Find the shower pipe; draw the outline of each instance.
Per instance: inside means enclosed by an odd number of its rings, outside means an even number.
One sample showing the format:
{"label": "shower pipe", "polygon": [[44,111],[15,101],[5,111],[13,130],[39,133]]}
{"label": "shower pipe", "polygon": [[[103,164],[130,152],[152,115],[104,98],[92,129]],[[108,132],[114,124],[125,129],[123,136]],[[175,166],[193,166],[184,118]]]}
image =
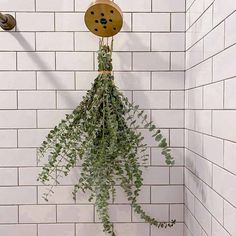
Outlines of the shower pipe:
{"label": "shower pipe", "polygon": [[16,22],[15,18],[11,15],[7,14],[4,14],[0,13],[0,27],[4,30],[11,30],[16,26]]}

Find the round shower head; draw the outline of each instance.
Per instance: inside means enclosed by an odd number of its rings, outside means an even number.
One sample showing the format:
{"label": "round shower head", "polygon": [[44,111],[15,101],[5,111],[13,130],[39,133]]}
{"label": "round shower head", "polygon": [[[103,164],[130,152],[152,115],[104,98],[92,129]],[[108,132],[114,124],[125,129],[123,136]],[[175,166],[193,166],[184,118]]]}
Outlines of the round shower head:
{"label": "round shower head", "polygon": [[89,7],[85,14],[85,22],[88,29],[94,34],[101,37],[110,37],[116,35],[121,29],[123,25],[123,17],[122,12],[118,5],[113,2],[109,0],[95,0]]}

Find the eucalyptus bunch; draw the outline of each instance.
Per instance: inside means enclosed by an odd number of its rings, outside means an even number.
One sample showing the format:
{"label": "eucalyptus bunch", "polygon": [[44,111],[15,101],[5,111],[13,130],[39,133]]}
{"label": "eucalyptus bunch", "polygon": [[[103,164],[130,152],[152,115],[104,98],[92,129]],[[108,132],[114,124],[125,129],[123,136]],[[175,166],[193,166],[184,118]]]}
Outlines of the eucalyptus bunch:
{"label": "eucalyptus bunch", "polygon": [[147,144],[144,143],[144,138],[139,129],[143,127],[151,132],[153,138],[161,149],[167,165],[171,166],[175,163],[166,139],[162,136],[161,132],[153,123],[148,121],[148,117],[143,110],[129,101],[119,90],[114,83],[112,60],[112,48],[100,40],[100,45],[98,53],[98,59],[99,75],[95,80],[91,88],[83,98],[82,102],[76,107],[72,113],[67,115],[49,134],[39,149],[40,158],[44,157],[48,159],[37,179],[48,186],[48,191],[44,195],[45,201],[52,194],[54,185],[59,184],[61,177],[67,176],[72,169],[77,166],[79,160],[82,163],[80,177],[78,182],[74,187],[73,196],[75,200],[79,190],[90,193],[89,201],[93,201],[100,219],[103,224],[104,231],[110,235],[115,236],[114,228],[109,216],[109,202],[114,201],[116,194],[116,185],[121,186],[126,194],[128,200],[136,213],[146,222],[152,225],[164,228],[171,227],[175,224],[175,220],[168,222],[162,222],[146,214],[137,201],[143,182],[141,166],[146,163],[148,157],[147,152]]}

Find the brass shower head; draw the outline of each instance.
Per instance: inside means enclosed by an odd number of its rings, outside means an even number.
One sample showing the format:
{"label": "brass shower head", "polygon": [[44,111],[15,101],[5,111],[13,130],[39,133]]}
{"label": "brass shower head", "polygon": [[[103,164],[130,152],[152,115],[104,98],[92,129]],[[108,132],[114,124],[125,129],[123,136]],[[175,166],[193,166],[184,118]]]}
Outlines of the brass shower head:
{"label": "brass shower head", "polygon": [[94,34],[101,37],[110,37],[116,35],[121,29],[123,25],[123,15],[121,10],[118,5],[113,2],[114,1],[106,0],[95,0],[89,7],[85,14],[85,22],[88,29]]}

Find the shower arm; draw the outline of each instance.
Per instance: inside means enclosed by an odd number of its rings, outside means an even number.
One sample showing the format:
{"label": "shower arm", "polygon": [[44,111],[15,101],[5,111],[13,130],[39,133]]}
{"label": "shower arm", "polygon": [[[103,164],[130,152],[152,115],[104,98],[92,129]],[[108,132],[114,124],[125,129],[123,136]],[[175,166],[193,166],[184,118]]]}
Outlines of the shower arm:
{"label": "shower arm", "polygon": [[15,18],[11,15],[7,14],[4,14],[0,13],[0,27],[4,30],[11,30],[16,26],[16,22]]}

